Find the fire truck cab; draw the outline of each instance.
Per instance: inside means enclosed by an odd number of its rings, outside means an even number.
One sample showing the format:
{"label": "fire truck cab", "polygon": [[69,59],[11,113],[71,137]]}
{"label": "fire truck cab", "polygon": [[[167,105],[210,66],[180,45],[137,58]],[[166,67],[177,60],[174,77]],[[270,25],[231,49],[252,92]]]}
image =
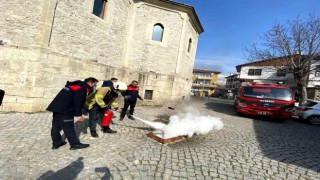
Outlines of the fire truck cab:
{"label": "fire truck cab", "polygon": [[252,83],[254,84],[249,84],[239,88],[237,97],[234,103],[234,106],[238,114],[242,114],[260,116],[266,116],[274,118],[285,119],[291,118],[295,102],[293,94],[290,88],[286,86],[279,84],[262,84]]}

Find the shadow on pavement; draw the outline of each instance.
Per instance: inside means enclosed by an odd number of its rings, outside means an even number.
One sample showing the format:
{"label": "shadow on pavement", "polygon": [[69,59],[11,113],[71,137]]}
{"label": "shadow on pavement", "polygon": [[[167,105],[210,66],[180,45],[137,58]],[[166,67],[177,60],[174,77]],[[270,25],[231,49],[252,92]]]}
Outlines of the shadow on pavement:
{"label": "shadow on pavement", "polygon": [[[80,122],[79,121],[75,122],[74,126],[76,135],[79,139],[81,133],[87,134],[88,133],[87,131],[89,128],[89,119],[87,118],[85,118],[84,121]],[[63,132],[62,136],[62,140],[65,141],[66,141],[66,137],[63,131],[61,132]],[[101,125],[98,121],[98,125],[100,125],[101,127]]]}
{"label": "shadow on pavement", "polygon": [[96,173],[100,173],[103,174],[101,178],[101,180],[110,180],[111,176],[112,176],[108,167],[96,167],[95,170]]}
{"label": "shadow on pavement", "polygon": [[264,117],[238,116],[233,108],[233,105],[227,102],[212,99],[205,103],[207,109],[237,117],[252,119],[254,131],[262,153],[266,157],[273,160],[287,164],[292,164],[296,166],[313,170],[319,173],[320,169],[320,127],[309,124],[297,119],[282,120],[284,119],[276,119],[269,117],[262,118]]}
{"label": "shadow on pavement", "polygon": [[313,170],[319,173],[320,169],[320,131],[319,127],[314,126],[296,121],[290,120],[282,121],[282,123],[276,120],[268,121],[265,119],[253,120],[255,133],[260,146],[261,150],[265,157],[281,162],[288,164],[292,164],[301,167]]}
{"label": "shadow on pavement", "polygon": [[62,169],[61,169],[56,172],[50,170],[41,175],[39,178],[36,179],[40,180],[55,180],[72,179],[76,179],[79,173],[83,170],[84,166],[84,165],[83,161],[82,163],[83,157],[79,157],[77,160],[72,162],[68,165]]}
{"label": "shadow on pavement", "polygon": [[155,129],[151,127],[142,127],[130,126],[126,125],[122,125],[120,126],[130,127],[128,128],[133,128],[141,130],[152,131],[156,130]]}
{"label": "shadow on pavement", "polygon": [[220,113],[222,113],[228,115],[234,116],[238,116],[234,108],[234,105],[232,103],[225,101],[221,100],[217,100],[213,99],[205,103],[206,108],[213,111]]}

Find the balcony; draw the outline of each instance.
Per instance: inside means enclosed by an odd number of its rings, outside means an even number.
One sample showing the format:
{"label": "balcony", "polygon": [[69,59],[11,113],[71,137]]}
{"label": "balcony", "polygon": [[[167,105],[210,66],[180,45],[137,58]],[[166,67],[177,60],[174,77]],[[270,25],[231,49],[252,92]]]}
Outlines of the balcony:
{"label": "balcony", "polygon": [[200,80],[211,80],[212,77],[210,76],[211,77],[203,76],[197,76],[197,79]]}
{"label": "balcony", "polygon": [[218,86],[214,84],[192,84],[192,87],[195,88],[215,88]]}

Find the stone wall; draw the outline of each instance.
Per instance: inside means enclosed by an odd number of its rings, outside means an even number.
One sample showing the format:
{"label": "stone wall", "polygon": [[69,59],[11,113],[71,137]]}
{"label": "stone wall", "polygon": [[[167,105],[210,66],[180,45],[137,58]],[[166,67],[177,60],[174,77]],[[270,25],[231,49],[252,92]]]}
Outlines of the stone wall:
{"label": "stone wall", "polygon": [[[184,77],[192,77],[193,67],[196,54],[198,39],[198,34],[195,30],[193,25],[186,14],[181,15],[184,19],[184,32],[182,36],[181,47],[180,52],[181,56],[180,56],[178,64],[177,73]],[[191,46],[190,52],[188,52],[189,38],[192,41]],[[191,83],[192,85],[192,80]]]}
{"label": "stone wall", "polygon": [[126,0],[108,0],[106,8],[104,20],[92,14],[94,0],[72,0],[74,1],[66,0],[60,0],[58,4],[54,19],[54,23],[51,37],[50,46],[53,51],[66,55],[70,55],[78,58],[87,59],[95,59],[100,63],[116,67],[122,67],[127,34],[127,21],[130,20],[129,14],[130,10],[130,1]]}
{"label": "stone wall", "polygon": [[71,57],[64,56],[60,54],[51,52],[50,50],[42,48],[33,48],[9,46],[0,47],[0,64],[2,68],[0,73],[5,75],[0,77],[0,89],[7,91],[4,100],[3,111],[14,111],[27,112],[42,111],[47,107],[48,103],[61,89],[67,81],[71,81],[77,79],[83,79],[89,76],[93,76],[99,79],[105,79],[106,71],[107,68],[96,63]]}
{"label": "stone wall", "polygon": [[[140,94],[143,98],[145,90],[154,90],[152,100],[145,100],[145,104],[164,104],[170,101],[173,102],[182,100],[171,95],[175,84],[179,84],[185,87],[183,79],[174,76],[163,74],[157,74],[146,72],[136,72],[109,66],[88,60],[76,58],[55,53],[43,48],[26,48],[10,46],[0,48],[0,55],[1,59],[0,64],[2,66],[1,73],[7,76],[0,76],[0,89],[4,89],[6,93],[2,110],[6,112],[18,111],[19,112],[31,112],[44,111],[50,102],[66,83],[66,81],[71,81],[79,79],[82,80],[90,76],[95,77],[102,81],[103,80],[115,76],[129,84],[133,78],[141,82]],[[184,92],[182,87],[179,92]],[[186,94],[178,93],[181,96]]]}
{"label": "stone wall", "polygon": [[[131,33],[130,48],[128,51],[129,55],[128,68],[133,69],[150,72],[148,71],[159,73],[174,74],[176,70],[177,59],[179,51],[180,43],[180,38],[182,27],[183,21],[178,13],[169,11],[160,7],[142,3],[136,4],[136,12],[134,22],[134,28]],[[153,41],[152,38],[153,26],[158,23],[161,23],[164,27],[164,31],[163,38],[162,42]]]}
{"label": "stone wall", "polygon": [[320,101],[320,88],[319,86],[315,86],[317,87],[307,88],[307,97],[308,99],[312,99],[315,100]]}
{"label": "stone wall", "polygon": [[1,10],[0,11],[0,25],[1,23],[0,40],[2,40],[8,44],[12,44],[20,46],[28,46],[34,44],[36,37],[38,25],[40,21],[42,8],[44,1],[42,0],[34,0],[30,1],[22,0],[11,0],[9,1],[2,1],[0,5]]}
{"label": "stone wall", "polygon": [[[169,103],[173,104],[189,97],[192,80],[192,72],[198,38],[198,34],[195,30],[186,13],[145,3],[140,1],[126,0],[108,0],[105,17],[102,19],[92,14],[94,0],[36,0],[30,1],[14,0],[1,4],[2,9],[0,22],[3,26],[0,35],[0,39],[5,41],[5,45],[0,46],[0,88],[6,91],[2,111],[34,112],[44,111],[49,103],[61,89],[67,81],[82,80],[90,76],[95,77],[101,81],[113,77],[117,77],[128,84],[133,80],[140,80],[140,94],[143,98],[146,90],[153,90],[152,100],[145,100],[144,104],[162,104]],[[151,41],[153,25],[161,22],[165,28],[164,39],[162,43]],[[189,38],[192,38],[192,51],[187,52]]]}

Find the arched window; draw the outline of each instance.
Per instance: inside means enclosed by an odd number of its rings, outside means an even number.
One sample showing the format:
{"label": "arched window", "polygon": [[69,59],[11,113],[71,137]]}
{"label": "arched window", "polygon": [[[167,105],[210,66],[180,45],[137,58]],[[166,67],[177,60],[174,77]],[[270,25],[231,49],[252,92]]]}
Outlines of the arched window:
{"label": "arched window", "polygon": [[188,45],[188,52],[192,51],[191,50],[192,43],[192,39],[190,37]]}
{"label": "arched window", "polygon": [[107,0],[94,0],[93,14],[103,19],[104,19],[105,12],[106,8]]}
{"label": "arched window", "polygon": [[153,31],[152,40],[161,42],[162,41],[164,28],[162,24],[155,24],[153,28]]}

